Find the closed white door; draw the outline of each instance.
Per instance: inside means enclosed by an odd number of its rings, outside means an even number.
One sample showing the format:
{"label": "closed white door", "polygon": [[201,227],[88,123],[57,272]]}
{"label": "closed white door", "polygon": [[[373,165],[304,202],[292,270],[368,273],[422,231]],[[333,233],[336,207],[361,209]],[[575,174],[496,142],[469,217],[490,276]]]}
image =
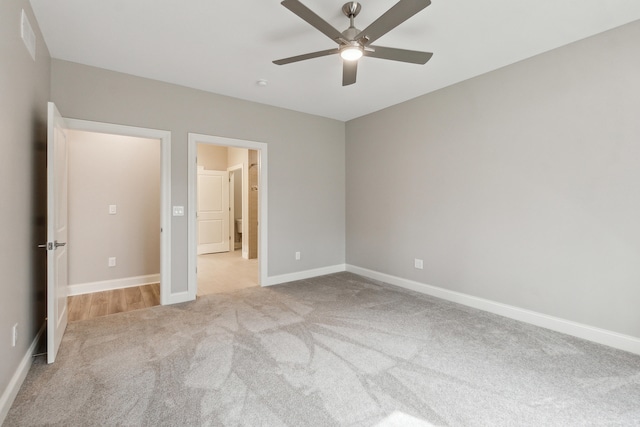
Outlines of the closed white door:
{"label": "closed white door", "polygon": [[47,172],[47,265],[47,360],[49,364],[54,362],[66,328],[68,312],[67,307],[68,282],[67,239],[67,144],[64,120],[53,103],[48,103]]}
{"label": "closed white door", "polygon": [[199,170],[198,174],[197,187],[197,200],[198,254],[216,253],[229,251],[230,236],[229,227],[229,173],[224,171]]}

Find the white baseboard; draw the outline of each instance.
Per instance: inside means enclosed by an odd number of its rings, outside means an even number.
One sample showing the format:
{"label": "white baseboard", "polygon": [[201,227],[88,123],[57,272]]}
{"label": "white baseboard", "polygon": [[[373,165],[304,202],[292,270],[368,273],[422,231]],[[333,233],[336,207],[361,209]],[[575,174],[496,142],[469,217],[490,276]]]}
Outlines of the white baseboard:
{"label": "white baseboard", "polygon": [[400,287],[461,304],[524,322],[591,341],[640,355],[640,338],[622,334],[525,309],[441,288],[351,265],[347,265],[345,270],[353,273]]}
{"label": "white baseboard", "polygon": [[293,281],[306,279],[319,276],[346,271],[346,264],[339,264],[331,266],[308,270],[297,272],[274,276],[267,277],[267,283],[262,283],[261,286],[270,286]]}
{"label": "white baseboard", "polygon": [[152,274],[149,275],[130,277],[119,279],[101,281],[69,285],[68,288],[68,295],[71,296],[97,292],[145,285],[148,284],[160,282],[161,274]]}
{"label": "white baseboard", "polygon": [[41,327],[20,363],[5,390],[0,397],[0,425],[2,425],[29,371],[33,360],[33,355],[46,326],[46,321]]}

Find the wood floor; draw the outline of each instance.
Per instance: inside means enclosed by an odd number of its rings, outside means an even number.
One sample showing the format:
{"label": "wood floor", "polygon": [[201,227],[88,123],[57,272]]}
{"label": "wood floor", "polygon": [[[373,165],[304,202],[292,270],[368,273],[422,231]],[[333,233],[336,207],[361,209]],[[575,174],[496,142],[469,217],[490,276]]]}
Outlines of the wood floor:
{"label": "wood floor", "polygon": [[124,312],[159,305],[160,301],[160,296],[159,283],[141,286],[73,296],[68,297],[68,321],[84,320],[116,313]]}

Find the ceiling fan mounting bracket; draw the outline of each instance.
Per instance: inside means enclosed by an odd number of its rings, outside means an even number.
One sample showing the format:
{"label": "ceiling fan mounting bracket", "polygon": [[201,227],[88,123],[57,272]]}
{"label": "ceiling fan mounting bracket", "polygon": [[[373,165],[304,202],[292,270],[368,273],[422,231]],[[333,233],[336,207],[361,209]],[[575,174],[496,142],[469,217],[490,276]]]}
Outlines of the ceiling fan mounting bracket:
{"label": "ceiling fan mounting bracket", "polygon": [[361,10],[361,4],[357,2],[353,1],[344,4],[342,8],[343,13],[349,18],[354,18],[358,15]]}

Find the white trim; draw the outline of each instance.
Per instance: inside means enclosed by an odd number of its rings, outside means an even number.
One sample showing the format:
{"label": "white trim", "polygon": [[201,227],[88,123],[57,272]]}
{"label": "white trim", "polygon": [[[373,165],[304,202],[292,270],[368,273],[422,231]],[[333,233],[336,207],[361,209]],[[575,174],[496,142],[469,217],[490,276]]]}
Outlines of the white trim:
{"label": "white trim", "polygon": [[228,177],[229,199],[229,251],[234,253],[235,249],[235,237],[236,233],[235,214],[235,174],[227,168]]}
{"label": "white trim", "polygon": [[441,288],[351,265],[347,265],[345,270],[353,273],[400,287],[454,302],[552,330],[640,355],[640,338],[622,334],[529,310],[485,299],[462,293]]}
{"label": "white trim", "polygon": [[167,131],[122,125],[65,118],[66,124],[69,129],[93,132],[157,139],[161,140],[161,214],[160,223],[162,231],[161,235],[160,290],[160,301],[162,305],[175,303],[171,289],[171,132]]}
{"label": "white trim", "polygon": [[344,272],[346,269],[346,264],[340,264],[336,265],[319,268],[273,276],[269,276],[263,286],[269,286],[300,280],[331,274],[340,272]]}
{"label": "white trim", "polygon": [[68,295],[71,296],[104,291],[140,286],[160,282],[161,277],[160,274],[152,274],[150,275],[137,276],[118,279],[83,283],[80,284],[68,285]]}
{"label": "white trim", "polygon": [[[190,297],[184,301],[195,300],[197,291],[197,276],[196,272],[197,262],[196,248],[197,244],[196,227],[196,204],[197,200],[196,193],[197,163],[197,143],[201,143],[256,150],[260,153],[258,158],[260,171],[259,182],[260,190],[258,194],[258,239],[259,245],[258,254],[259,285],[264,286],[267,282],[268,260],[268,173],[268,156],[266,143],[192,133],[188,133],[188,207],[187,211],[188,219],[188,277],[187,292]],[[248,168],[242,173],[245,180],[244,173],[248,173]],[[245,220],[242,227],[245,228]]]}
{"label": "white trim", "polygon": [[32,364],[34,352],[43,333],[46,327],[46,321],[45,321],[38,332],[21,361],[17,369],[8,384],[6,388],[0,397],[0,425],[2,425],[25,379]]}
{"label": "white trim", "polygon": [[194,300],[189,291],[180,291],[182,292],[177,292],[172,294],[171,297],[171,304],[177,304]]}
{"label": "white trim", "polygon": [[[233,223],[232,228],[233,239],[230,242],[230,251],[234,251],[237,250],[235,246],[235,234],[236,230],[235,223],[235,173],[230,173],[233,172],[240,171],[241,175],[242,185],[241,189],[242,209],[241,215],[243,219],[248,216],[247,211],[248,213],[248,190],[247,192],[248,185],[245,185],[245,169],[244,162],[227,168],[227,170],[230,174],[230,184],[230,198],[231,214],[230,223]],[[243,243],[246,235],[244,221],[243,222],[243,226],[240,232],[242,236],[241,239],[241,246],[240,248],[241,252],[245,245]],[[247,256],[245,259],[249,258],[247,252]]]}

